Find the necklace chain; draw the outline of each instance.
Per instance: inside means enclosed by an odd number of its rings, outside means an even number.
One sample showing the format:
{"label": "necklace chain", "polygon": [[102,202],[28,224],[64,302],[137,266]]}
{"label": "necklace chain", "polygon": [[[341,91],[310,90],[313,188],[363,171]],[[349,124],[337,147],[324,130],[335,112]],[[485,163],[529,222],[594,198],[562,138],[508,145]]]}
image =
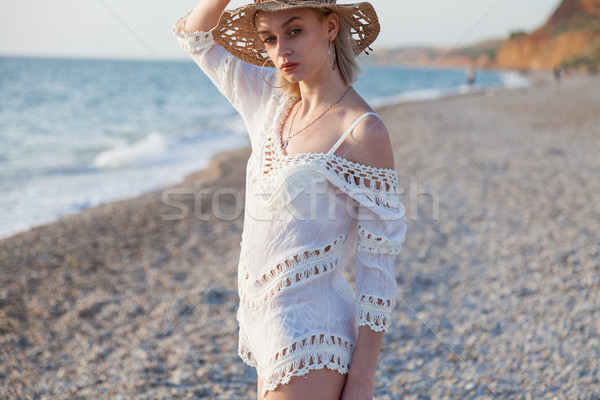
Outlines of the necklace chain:
{"label": "necklace chain", "polygon": [[[329,107],[314,120],[306,126],[297,132],[292,135],[290,135],[292,131],[293,124],[297,114],[301,106],[298,106],[290,124],[290,128],[287,137],[281,146],[282,150],[286,148],[290,139],[295,136],[302,132],[315,123],[326,113],[334,107],[341,102],[341,101],[352,87],[351,85],[338,100],[334,104]],[[296,103],[301,102],[301,98],[300,100],[292,105],[288,111],[286,117],[283,121],[280,128],[280,135],[283,130],[283,126],[293,107]]]}

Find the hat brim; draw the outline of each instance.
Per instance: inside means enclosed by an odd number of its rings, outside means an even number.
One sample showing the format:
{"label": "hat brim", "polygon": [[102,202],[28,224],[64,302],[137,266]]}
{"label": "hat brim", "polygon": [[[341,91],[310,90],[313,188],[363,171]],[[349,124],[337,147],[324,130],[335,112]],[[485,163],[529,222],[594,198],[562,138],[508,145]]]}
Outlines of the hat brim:
{"label": "hat brim", "polygon": [[255,14],[259,11],[271,12],[283,10],[305,8],[325,8],[337,13],[344,21],[348,27],[355,55],[359,55],[364,50],[376,39],[380,31],[380,27],[376,12],[371,4],[367,2],[351,4],[340,4],[311,1],[292,1],[272,0],[256,4],[245,5],[231,11],[225,10],[221,16],[219,22],[212,30],[213,37],[216,43],[238,58],[255,65],[274,67],[265,49],[264,44],[259,38],[255,28],[254,21]]}

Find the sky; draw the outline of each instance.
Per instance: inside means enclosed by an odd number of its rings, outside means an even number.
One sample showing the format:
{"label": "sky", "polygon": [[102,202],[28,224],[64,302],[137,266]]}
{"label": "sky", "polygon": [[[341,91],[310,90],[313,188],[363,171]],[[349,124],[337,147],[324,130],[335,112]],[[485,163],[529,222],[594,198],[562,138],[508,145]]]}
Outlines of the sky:
{"label": "sky", "polygon": [[[195,6],[196,2],[179,0],[51,0],[20,0],[16,1],[3,1],[0,5],[0,55],[90,58],[159,59],[184,59],[189,57],[178,47],[171,31],[174,21]],[[370,0],[378,13],[382,29],[373,49],[419,45],[444,46],[466,45],[493,38],[506,38],[513,30],[524,30],[530,32],[543,24],[558,6],[562,0],[414,0],[410,1],[394,0]],[[232,0],[228,8],[235,8],[251,1]],[[349,3],[349,0],[340,0],[339,3]]]}

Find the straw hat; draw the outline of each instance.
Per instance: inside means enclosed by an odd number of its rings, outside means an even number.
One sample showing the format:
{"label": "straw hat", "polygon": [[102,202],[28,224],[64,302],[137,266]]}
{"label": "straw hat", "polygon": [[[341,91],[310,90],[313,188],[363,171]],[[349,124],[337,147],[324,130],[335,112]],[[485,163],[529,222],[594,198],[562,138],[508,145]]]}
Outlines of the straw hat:
{"label": "straw hat", "polygon": [[352,39],[355,55],[359,54],[364,50],[375,40],[379,33],[380,27],[376,13],[372,5],[367,2],[351,4],[336,4],[336,0],[255,0],[253,4],[244,5],[232,11],[224,10],[217,25],[212,31],[214,40],[234,56],[252,64],[260,66],[264,65],[274,67],[268,56],[263,43],[258,36],[254,23],[255,14],[259,11],[275,11],[298,8],[325,8],[335,12],[348,26]]}

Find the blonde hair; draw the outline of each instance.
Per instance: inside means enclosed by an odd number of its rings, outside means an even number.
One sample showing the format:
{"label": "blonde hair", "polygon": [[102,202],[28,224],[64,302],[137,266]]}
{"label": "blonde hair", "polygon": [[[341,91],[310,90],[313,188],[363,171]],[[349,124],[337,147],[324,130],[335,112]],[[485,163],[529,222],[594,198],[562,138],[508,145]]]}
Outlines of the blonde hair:
{"label": "blonde hair", "polygon": [[[346,85],[351,85],[355,83],[361,71],[356,60],[350,31],[347,25],[343,19],[339,18],[339,30],[337,35],[333,42],[334,48],[337,55],[337,61],[336,66],[339,70],[343,80]],[[285,94],[300,97],[300,88],[298,83],[291,83],[281,75],[280,71],[276,68],[276,84]],[[333,11],[326,9],[320,9],[313,8],[312,10],[316,13],[320,20],[333,13]]]}

